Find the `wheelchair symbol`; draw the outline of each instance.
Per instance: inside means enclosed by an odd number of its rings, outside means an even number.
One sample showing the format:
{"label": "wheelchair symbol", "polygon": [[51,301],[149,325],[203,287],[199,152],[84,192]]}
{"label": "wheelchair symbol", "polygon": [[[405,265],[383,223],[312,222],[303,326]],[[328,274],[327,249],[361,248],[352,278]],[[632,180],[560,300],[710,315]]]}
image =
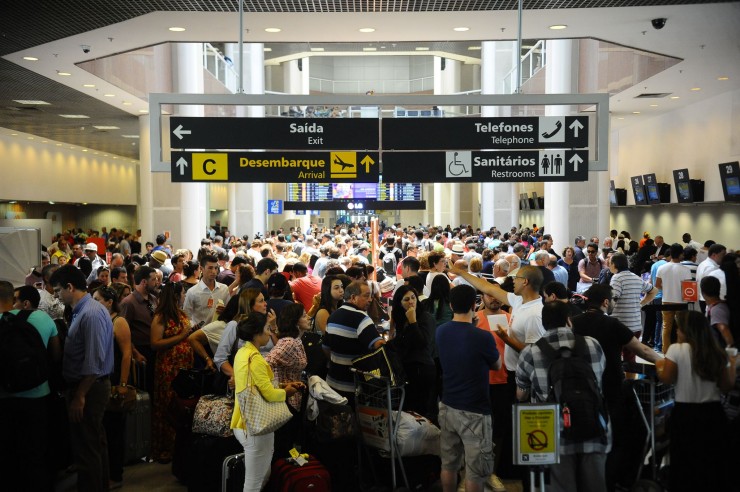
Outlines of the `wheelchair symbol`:
{"label": "wheelchair symbol", "polygon": [[453,159],[449,162],[448,167],[449,175],[454,176],[460,176],[464,174],[468,174],[468,171],[463,162],[458,158],[460,152],[454,152]]}

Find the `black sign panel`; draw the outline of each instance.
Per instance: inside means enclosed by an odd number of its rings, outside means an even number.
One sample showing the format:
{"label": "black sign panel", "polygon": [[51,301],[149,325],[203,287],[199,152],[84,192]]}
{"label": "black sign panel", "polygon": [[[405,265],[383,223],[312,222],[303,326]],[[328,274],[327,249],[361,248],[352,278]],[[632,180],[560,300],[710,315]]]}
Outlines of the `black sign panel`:
{"label": "black sign panel", "polygon": [[426,210],[426,201],[422,200],[418,201],[394,201],[394,202],[374,200],[352,201],[336,201],[316,202],[290,201],[284,201],[284,210],[304,210],[310,207],[315,210],[351,210],[357,213],[370,210]]}
{"label": "black sign panel", "polygon": [[733,162],[719,164],[719,168],[725,200],[728,201],[740,201],[740,164],[737,160]]}
{"label": "black sign panel", "polygon": [[336,151],[334,152],[171,152],[171,169],[173,182],[238,182],[305,183],[309,182],[360,183],[377,182],[379,178],[379,153],[372,153],[348,151]]}
{"label": "black sign panel", "polygon": [[292,150],[378,149],[379,139],[378,119],[351,118],[263,118],[195,117],[171,117],[170,122],[170,146],[174,149],[229,149],[250,150],[254,149],[277,150],[287,149]]}
{"label": "black sign panel", "polygon": [[552,149],[539,151],[469,151],[427,152],[383,152],[383,180],[397,182],[411,179],[422,182],[560,182],[586,181],[588,177],[587,150],[564,150]]}
{"label": "black sign panel", "polygon": [[571,149],[588,147],[588,117],[544,116],[538,117],[459,118],[402,118],[382,120],[382,146],[384,150],[433,150],[456,149],[472,150],[491,149],[521,149],[564,148]]}
{"label": "black sign panel", "polygon": [[642,176],[636,176],[631,178],[631,182],[636,206],[637,205],[646,205],[648,204],[644,186]]}
{"label": "black sign panel", "polygon": [[684,168],[685,169],[674,170],[673,174],[677,198],[678,203],[692,203],[694,200],[690,182],[688,169]]}

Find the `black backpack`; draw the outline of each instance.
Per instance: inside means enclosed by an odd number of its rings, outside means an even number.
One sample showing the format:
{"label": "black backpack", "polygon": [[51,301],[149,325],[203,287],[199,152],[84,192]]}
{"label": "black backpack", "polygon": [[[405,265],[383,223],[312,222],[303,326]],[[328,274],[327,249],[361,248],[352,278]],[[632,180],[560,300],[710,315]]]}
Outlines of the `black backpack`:
{"label": "black backpack", "polygon": [[394,279],[396,275],[397,259],[395,253],[397,249],[396,247],[390,251],[386,251],[382,258],[383,269],[387,275]]}
{"label": "black backpack", "polygon": [[42,338],[36,328],[27,321],[32,311],[22,310],[16,315],[6,312],[0,320],[0,385],[6,392],[15,393],[32,389],[47,381],[49,377],[47,350]]}
{"label": "black backpack", "polygon": [[556,350],[542,337],[536,344],[546,361],[548,368],[548,383],[549,391],[547,401],[560,404],[562,426],[561,437],[575,441],[584,441],[597,438],[602,439],[606,437],[608,416],[604,399],[601,393],[594,373],[588,358],[588,347],[584,336],[576,335],[574,348],[563,346]]}

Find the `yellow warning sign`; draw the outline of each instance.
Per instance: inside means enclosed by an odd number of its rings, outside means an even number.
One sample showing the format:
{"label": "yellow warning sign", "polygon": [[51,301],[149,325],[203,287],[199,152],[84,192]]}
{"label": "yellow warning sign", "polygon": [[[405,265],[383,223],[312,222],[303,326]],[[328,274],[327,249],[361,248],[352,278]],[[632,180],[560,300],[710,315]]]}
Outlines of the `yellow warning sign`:
{"label": "yellow warning sign", "polygon": [[357,178],[357,152],[330,152],[330,159],[331,163],[330,170],[330,178],[348,179],[353,178]]}
{"label": "yellow warning sign", "polygon": [[193,180],[201,180],[224,181],[228,180],[228,153],[192,153],[192,174]]}
{"label": "yellow warning sign", "polygon": [[542,404],[534,405],[520,404],[515,407],[516,452],[517,464],[550,464],[558,462],[559,429],[558,410],[557,405]]}

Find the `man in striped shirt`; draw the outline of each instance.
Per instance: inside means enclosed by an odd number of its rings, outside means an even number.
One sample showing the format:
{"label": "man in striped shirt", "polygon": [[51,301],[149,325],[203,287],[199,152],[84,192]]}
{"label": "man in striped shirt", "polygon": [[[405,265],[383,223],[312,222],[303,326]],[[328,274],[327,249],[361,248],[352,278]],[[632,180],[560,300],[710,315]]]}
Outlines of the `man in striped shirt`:
{"label": "man in striped shirt", "polygon": [[[639,340],[642,331],[641,316],[641,308],[652,301],[658,291],[652,284],[643,280],[629,270],[627,257],[622,253],[615,253],[609,261],[609,267],[614,274],[610,282],[613,293],[614,307],[611,315],[619,320],[632,331],[635,337]],[[626,349],[623,353],[625,360],[634,361],[635,355]]]}
{"label": "man in striped shirt", "polygon": [[323,340],[323,349],[330,361],[327,382],[333,389],[353,403],[355,387],[353,375],[351,371],[352,360],[379,347],[384,343],[384,339],[380,336],[371,318],[367,315],[366,311],[371,299],[370,287],[363,281],[352,281],[345,290],[345,295],[348,301],[330,315],[327,321],[326,335]]}

